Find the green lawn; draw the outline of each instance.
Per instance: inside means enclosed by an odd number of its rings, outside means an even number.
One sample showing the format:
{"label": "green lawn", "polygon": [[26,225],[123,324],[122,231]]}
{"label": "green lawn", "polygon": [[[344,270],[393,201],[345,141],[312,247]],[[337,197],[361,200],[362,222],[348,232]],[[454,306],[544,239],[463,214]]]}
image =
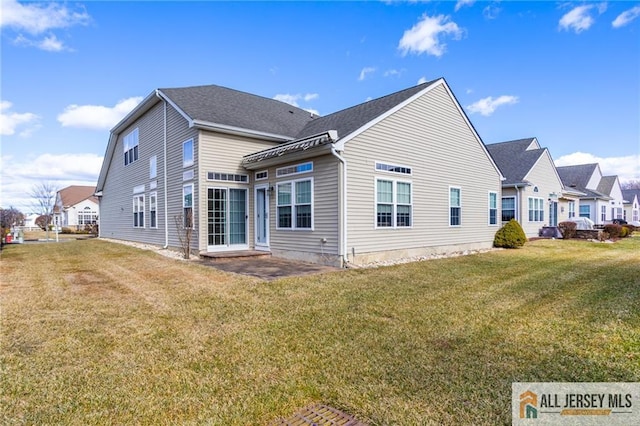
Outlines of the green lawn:
{"label": "green lawn", "polygon": [[518,381],[640,381],[640,236],[610,244],[555,240],[530,241],[524,248],[375,269],[355,270],[268,282],[228,274],[197,264],[170,260],[153,253],[95,239],[54,244],[9,245],[1,254],[0,424],[176,424],[267,425],[315,401],[334,406],[371,425],[466,424],[511,424],[511,382]]}

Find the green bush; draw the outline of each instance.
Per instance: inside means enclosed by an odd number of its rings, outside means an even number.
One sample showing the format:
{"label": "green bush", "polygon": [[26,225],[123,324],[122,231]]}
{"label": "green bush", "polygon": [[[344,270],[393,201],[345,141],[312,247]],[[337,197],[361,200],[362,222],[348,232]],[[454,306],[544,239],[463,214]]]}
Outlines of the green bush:
{"label": "green bush", "polygon": [[494,240],[494,247],[513,248],[518,248],[523,246],[527,240],[527,238],[520,224],[513,218],[497,231]]}
{"label": "green bush", "polygon": [[563,239],[569,239],[574,238],[577,234],[577,230],[576,232],[577,225],[575,222],[569,221],[565,221],[558,224],[558,228],[559,228],[563,236]]}
{"label": "green bush", "polygon": [[622,226],[621,228],[620,237],[623,238],[628,237],[631,233],[630,228],[626,226]]}
{"label": "green bush", "polygon": [[619,238],[621,232],[622,226],[617,224],[606,224],[603,229],[607,233],[608,233],[610,238]]}

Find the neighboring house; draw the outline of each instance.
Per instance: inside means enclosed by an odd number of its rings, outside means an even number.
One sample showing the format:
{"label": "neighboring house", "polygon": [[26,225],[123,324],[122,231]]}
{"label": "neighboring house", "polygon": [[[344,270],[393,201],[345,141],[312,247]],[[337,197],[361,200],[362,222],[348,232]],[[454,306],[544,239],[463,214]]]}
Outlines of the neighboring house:
{"label": "neighboring house", "polygon": [[36,219],[41,215],[34,213],[30,213],[32,214],[28,214],[25,218],[25,222],[23,228],[25,230],[30,230],[28,231],[40,229],[38,225],[36,223]]}
{"label": "neighboring house", "polygon": [[585,193],[580,198],[579,217],[586,217],[590,219],[597,225],[603,225],[610,222],[616,218],[622,218],[623,212],[623,199],[619,181],[617,176],[603,176],[597,163],[589,164],[558,167],[557,170],[565,187],[573,189]]}
{"label": "neighboring house", "polygon": [[489,151],[505,178],[502,184],[502,223],[514,218],[520,223],[527,237],[537,237],[542,226],[557,226],[558,223],[576,216],[579,206],[579,196],[584,194],[569,188],[565,188],[557,172],[552,158],[547,148],[541,148],[538,139],[534,137],[486,145]]}
{"label": "neighboring house", "polygon": [[84,229],[86,225],[94,224],[98,221],[99,211],[99,199],[94,195],[96,188],[93,186],[70,186],[57,191],[54,207],[54,223],[61,227],[68,227],[78,229]]}
{"label": "neighboring house", "polygon": [[270,251],[272,255],[339,266],[432,253],[491,247],[500,223],[500,195],[502,175],[443,78],[421,84],[320,118],[286,103],[217,86],[204,86],[155,90],[112,130],[98,182],[101,213],[100,236],[179,248],[178,231],[184,225],[193,227],[192,250],[208,252],[252,249]]}
{"label": "neighboring house", "polygon": [[621,191],[624,199],[624,208],[623,219],[629,222],[640,222],[640,189],[626,189]]}

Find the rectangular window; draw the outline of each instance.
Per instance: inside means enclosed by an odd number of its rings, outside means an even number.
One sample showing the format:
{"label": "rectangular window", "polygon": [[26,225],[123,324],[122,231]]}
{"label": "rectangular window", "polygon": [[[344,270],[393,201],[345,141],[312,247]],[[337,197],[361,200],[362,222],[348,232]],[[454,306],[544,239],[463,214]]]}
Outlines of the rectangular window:
{"label": "rectangular window", "polygon": [[149,214],[150,222],[150,227],[153,228],[157,228],[157,194],[156,192],[152,192],[149,196],[149,208],[150,216]]}
{"label": "rectangular window", "polygon": [[207,180],[214,181],[236,182],[243,183],[248,183],[249,177],[248,175],[244,174],[220,173],[221,172],[207,172]]}
{"label": "rectangular window", "polygon": [[128,134],[124,136],[123,140],[124,150],[124,165],[126,166],[138,160],[139,131],[138,127]]}
{"label": "rectangular window", "polygon": [[133,228],[144,228],[144,211],[145,195],[135,195],[133,198]]}
{"label": "rectangular window", "polygon": [[606,220],[606,206],[601,206],[601,222],[603,222],[603,224]]}
{"label": "rectangular window", "polygon": [[183,222],[185,228],[193,228],[193,184],[183,185]]}
{"label": "rectangular window", "polygon": [[406,182],[380,179],[376,179],[376,227],[382,228],[405,227],[412,227],[412,201],[411,182]]}
{"label": "rectangular window", "polygon": [[255,179],[256,181],[269,179],[268,178],[268,171],[261,171],[255,173]]}
{"label": "rectangular window", "polygon": [[450,226],[461,226],[461,188],[451,187],[449,188],[450,196],[449,206],[450,208]]}
{"label": "rectangular window", "polygon": [[157,156],[152,156],[150,159],[149,168],[150,172],[149,176],[151,180],[157,177]]}
{"label": "rectangular window", "polygon": [[495,192],[489,192],[489,207],[488,205],[489,213],[489,225],[497,225],[497,193]]}
{"label": "rectangular window", "polygon": [[511,219],[515,219],[515,197],[502,197],[502,221],[507,222],[511,220]]}
{"label": "rectangular window", "polygon": [[568,218],[574,218],[576,214],[575,207],[575,201],[569,201],[568,204]]}
{"label": "rectangular window", "polygon": [[579,216],[582,217],[590,218],[590,206],[588,205],[580,205],[579,208]]}
{"label": "rectangular window", "polygon": [[194,170],[192,169],[183,172],[183,181],[193,180],[194,178]]}
{"label": "rectangular window", "polygon": [[190,139],[184,142],[183,143],[183,167],[188,167],[193,165],[194,163],[194,143],[193,139]]}
{"label": "rectangular window", "polygon": [[313,179],[305,179],[295,181],[279,183],[277,185],[277,228],[288,229],[313,229]]}
{"label": "rectangular window", "polygon": [[88,206],[82,210],[78,212],[78,225],[88,225],[93,224],[97,222],[97,212],[94,211]]}
{"label": "rectangular window", "polygon": [[283,176],[303,173],[312,172],[313,170],[313,162],[308,162],[306,163],[276,169],[276,176],[280,177]]}
{"label": "rectangular window", "polygon": [[375,169],[380,171],[384,171],[402,174],[411,175],[412,171],[410,167],[395,165],[378,162],[376,162],[375,165]]}
{"label": "rectangular window", "polygon": [[528,210],[529,222],[544,222],[544,199],[540,198],[528,197]]}

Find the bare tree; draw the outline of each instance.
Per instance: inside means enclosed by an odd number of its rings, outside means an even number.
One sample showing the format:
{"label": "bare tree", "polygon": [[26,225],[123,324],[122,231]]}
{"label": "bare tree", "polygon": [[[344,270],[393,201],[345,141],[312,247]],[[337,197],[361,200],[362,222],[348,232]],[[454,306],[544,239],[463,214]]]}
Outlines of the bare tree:
{"label": "bare tree", "polygon": [[49,237],[50,226],[53,214],[56,196],[58,190],[56,185],[50,182],[41,182],[34,185],[30,193],[29,194],[33,200],[33,207],[35,211],[42,215],[47,217],[46,229],[48,241]]}
{"label": "bare tree", "polygon": [[14,226],[19,226],[24,224],[25,215],[14,207],[9,207],[11,208],[5,209],[0,208],[0,225],[4,228],[11,228]]}
{"label": "bare tree", "polygon": [[640,189],[640,179],[635,179],[637,180],[631,180],[621,183],[622,190],[623,189]]}
{"label": "bare tree", "polygon": [[190,259],[191,245],[192,238],[193,232],[192,209],[184,209],[186,216],[182,213],[174,216],[174,219],[179,240],[184,259]]}

